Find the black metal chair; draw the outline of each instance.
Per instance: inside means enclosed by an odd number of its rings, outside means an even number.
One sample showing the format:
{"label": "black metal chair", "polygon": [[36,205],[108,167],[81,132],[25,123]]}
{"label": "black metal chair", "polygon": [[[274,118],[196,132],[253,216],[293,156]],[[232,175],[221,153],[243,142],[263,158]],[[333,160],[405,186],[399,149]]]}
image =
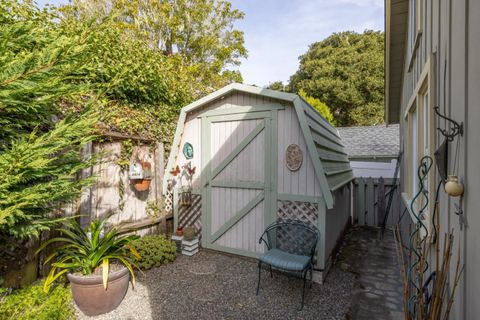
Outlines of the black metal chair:
{"label": "black metal chair", "polygon": [[310,272],[310,289],[312,285],[313,269],[313,259],[319,236],[319,232],[317,228],[303,222],[296,220],[279,220],[268,226],[259,239],[259,243],[264,242],[269,250],[260,256],[258,265],[259,271],[257,289],[256,293],[258,296],[259,290],[262,266],[265,265],[269,267],[271,277],[273,277],[272,268],[291,273],[300,274],[303,279],[303,285],[301,305],[299,310],[303,310],[306,282],[307,272]]}

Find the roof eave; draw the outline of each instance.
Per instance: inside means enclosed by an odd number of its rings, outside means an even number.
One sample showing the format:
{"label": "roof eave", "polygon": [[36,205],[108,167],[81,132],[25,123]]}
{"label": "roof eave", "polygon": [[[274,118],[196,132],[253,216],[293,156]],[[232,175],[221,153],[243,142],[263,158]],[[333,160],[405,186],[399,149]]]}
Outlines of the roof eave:
{"label": "roof eave", "polygon": [[385,0],[385,65],[385,122],[388,124],[399,123],[401,105],[400,105],[404,65],[405,61],[406,43],[406,39],[408,27],[408,0]]}

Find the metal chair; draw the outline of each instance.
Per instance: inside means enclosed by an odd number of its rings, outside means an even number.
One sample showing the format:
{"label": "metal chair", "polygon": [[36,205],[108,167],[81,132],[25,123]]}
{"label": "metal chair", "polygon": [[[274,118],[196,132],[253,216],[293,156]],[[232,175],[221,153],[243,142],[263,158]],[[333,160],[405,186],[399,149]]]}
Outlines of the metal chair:
{"label": "metal chair", "polygon": [[303,285],[301,305],[299,310],[303,310],[306,282],[307,272],[310,271],[310,288],[312,287],[313,267],[313,259],[319,236],[319,232],[317,228],[303,222],[296,220],[279,220],[268,226],[259,239],[259,243],[264,242],[269,250],[260,256],[258,266],[259,271],[257,289],[256,293],[258,296],[261,276],[261,270],[263,265],[269,266],[270,274],[273,278],[272,268],[292,273],[300,274],[303,279]]}

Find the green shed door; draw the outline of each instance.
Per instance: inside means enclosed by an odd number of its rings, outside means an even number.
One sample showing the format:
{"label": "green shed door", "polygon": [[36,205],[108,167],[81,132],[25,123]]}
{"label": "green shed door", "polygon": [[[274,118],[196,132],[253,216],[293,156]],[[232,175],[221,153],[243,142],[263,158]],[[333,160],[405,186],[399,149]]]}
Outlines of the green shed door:
{"label": "green shed door", "polygon": [[264,245],[257,242],[265,227],[272,219],[271,197],[272,183],[269,163],[273,160],[271,155],[270,148],[272,144],[272,120],[270,112],[252,112],[240,114],[228,114],[203,118],[202,127],[203,202],[202,217],[203,224],[202,245],[208,248],[242,255],[255,257],[264,251]]}

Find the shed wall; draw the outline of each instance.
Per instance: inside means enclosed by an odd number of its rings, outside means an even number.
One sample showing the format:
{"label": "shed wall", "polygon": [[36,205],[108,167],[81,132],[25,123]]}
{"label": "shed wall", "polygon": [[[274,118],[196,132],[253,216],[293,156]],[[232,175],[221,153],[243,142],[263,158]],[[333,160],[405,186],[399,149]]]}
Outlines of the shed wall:
{"label": "shed wall", "polygon": [[347,185],[334,192],[335,205],[332,209],[328,209],[326,213],[326,226],[324,231],[325,233],[325,258],[328,266],[329,261],[331,261],[331,256],[338,243],[341,239],[344,231],[348,225],[351,213],[350,210],[351,206],[350,203],[351,199],[350,194],[350,189]]}
{"label": "shed wall", "polygon": [[[301,195],[321,196],[320,184],[314,170],[312,159],[309,155],[304,137],[300,127],[296,113],[292,105],[290,105],[284,110],[279,111],[278,116],[278,193]],[[293,172],[288,169],[286,165],[286,148],[293,143],[298,144],[303,152],[304,162],[299,170]]]}

